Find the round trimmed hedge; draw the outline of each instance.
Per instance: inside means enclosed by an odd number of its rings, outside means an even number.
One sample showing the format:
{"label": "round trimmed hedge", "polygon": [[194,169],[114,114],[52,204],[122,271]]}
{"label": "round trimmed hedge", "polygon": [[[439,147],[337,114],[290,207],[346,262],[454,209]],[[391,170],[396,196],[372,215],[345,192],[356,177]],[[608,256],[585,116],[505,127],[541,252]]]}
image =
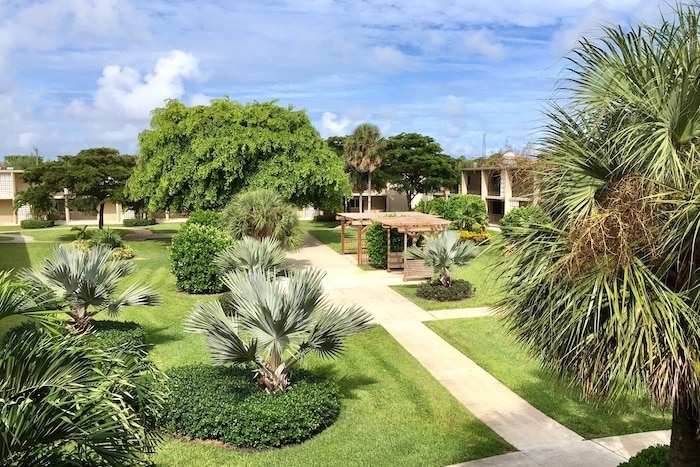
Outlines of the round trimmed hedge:
{"label": "round trimmed hedge", "polygon": [[260,389],[252,378],[250,369],[224,366],[191,365],[172,369],[167,372],[169,378],[168,385],[171,392],[159,424],[165,431],[195,439],[217,440],[242,448],[269,448],[298,443],[310,438],[335,422],[340,412],[340,391],[337,385],[303,370],[295,370],[292,384],[288,391],[276,394],[267,394]]}
{"label": "round trimmed hedge", "polygon": [[430,300],[443,302],[446,301],[456,301],[466,299],[473,296],[474,290],[470,282],[459,279],[453,280],[450,287],[444,287],[439,280],[422,283],[419,287],[416,293],[418,297]]}
{"label": "round trimmed hedge", "polygon": [[658,444],[646,448],[642,450],[626,462],[621,463],[618,467],[670,467],[670,446]]}

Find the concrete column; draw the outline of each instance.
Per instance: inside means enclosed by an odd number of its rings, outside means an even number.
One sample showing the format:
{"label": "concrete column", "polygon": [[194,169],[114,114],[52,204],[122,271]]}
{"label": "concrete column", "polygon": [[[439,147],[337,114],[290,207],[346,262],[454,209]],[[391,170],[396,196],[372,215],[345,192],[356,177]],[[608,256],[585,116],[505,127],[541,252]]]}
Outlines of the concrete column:
{"label": "concrete column", "polygon": [[485,200],[488,193],[488,172],[485,170],[480,170],[479,172],[481,187],[481,199]]}
{"label": "concrete column", "polygon": [[70,210],[68,204],[68,193],[69,193],[67,188],[64,188],[64,201],[65,221],[67,225],[70,221]]}

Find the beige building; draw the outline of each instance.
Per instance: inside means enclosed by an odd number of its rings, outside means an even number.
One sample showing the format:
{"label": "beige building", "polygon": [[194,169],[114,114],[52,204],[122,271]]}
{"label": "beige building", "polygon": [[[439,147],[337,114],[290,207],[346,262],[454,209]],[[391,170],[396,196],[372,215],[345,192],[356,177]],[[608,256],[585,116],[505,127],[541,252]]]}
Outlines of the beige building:
{"label": "beige building", "polygon": [[[378,192],[372,190],[372,200],[371,204],[373,212],[404,212],[409,211],[406,195],[394,189],[388,187]],[[362,201],[362,213],[368,210],[368,202],[367,191],[361,193],[353,191],[353,197],[349,200],[346,208],[346,212],[360,212],[360,198]]]}
{"label": "beige building", "polygon": [[517,179],[517,169],[513,166],[499,166],[497,167],[481,167],[462,169],[461,174],[461,180],[460,193],[480,196],[486,203],[490,224],[497,224],[506,213],[515,208],[532,203],[532,197],[525,185]]}
{"label": "beige building", "polygon": [[[13,204],[16,193],[22,191],[29,186],[22,179],[23,171],[10,169],[0,169],[0,225],[19,225],[20,221],[32,218],[29,206],[22,206],[15,214]],[[68,192],[58,193],[54,196],[57,210],[50,217],[60,224],[66,223],[97,224],[98,220],[97,214],[88,214],[78,211],[68,209],[65,200]],[[121,223],[127,213],[122,212],[122,206],[118,203],[106,203],[104,213],[105,224],[112,224]]]}

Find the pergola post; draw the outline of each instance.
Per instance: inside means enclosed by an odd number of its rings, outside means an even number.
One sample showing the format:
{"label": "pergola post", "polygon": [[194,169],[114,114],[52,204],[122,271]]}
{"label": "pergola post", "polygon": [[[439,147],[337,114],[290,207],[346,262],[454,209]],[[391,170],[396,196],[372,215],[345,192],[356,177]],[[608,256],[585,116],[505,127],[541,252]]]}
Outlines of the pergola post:
{"label": "pergola post", "polygon": [[357,252],[357,264],[360,265],[362,264],[362,226],[361,224],[357,226],[358,232],[357,239],[358,237]]}
{"label": "pergola post", "polygon": [[391,228],[388,228],[387,231],[387,271],[391,270],[390,262],[391,264]]}
{"label": "pergola post", "polygon": [[341,254],[345,255],[346,251],[345,234],[345,221],[341,219]]}

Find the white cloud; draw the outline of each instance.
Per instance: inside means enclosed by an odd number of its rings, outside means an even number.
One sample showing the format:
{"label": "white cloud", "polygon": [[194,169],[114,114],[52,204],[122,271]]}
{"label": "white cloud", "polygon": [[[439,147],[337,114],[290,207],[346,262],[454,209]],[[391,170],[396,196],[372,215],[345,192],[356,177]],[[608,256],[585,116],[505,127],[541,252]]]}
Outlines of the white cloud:
{"label": "white cloud", "polygon": [[462,99],[453,95],[449,95],[445,100],[442,106],[442,112],[449,116],[462,116],[466,114],[467,110],[467,106]]}
{"label": "white cloud", "polygon": [[506,49],[498,42],[490,31],[483,29],[478,30],[471,30],[463,32],[463,42],[467,51],[476,53],[493,60],[499,60],[505,57],[506,53]]}
{"label": "white cloud", "polygon": [[407,57],[403,53],[391,46],[382,46],[373,48],[372,53],[372,58],[373,64],[382,69],[398,72],[407,65]]}
{"label": "white cloud", "polygon": [[199,77],[198,61],[193,55],[177,50],[173,50],[165,57],[159,58],[152,72],[142,77],[138,71],[128,66],[110,65],[104,68],[102,75],[98,80],[98,87],[91,106],[79,100],[75,100],[68,106],[69,112],[77,116],[87,116],[93,114],[109,118],[119,116],[134,121],[147,120],[151,112],[154,108],[162,106],[164,101],[171,98],[181,98],[185,93],[184,80]]}
{"label": "white cloud", "polygon": [[351,119],[345,117],[340,119],[336,114],[329,112],[323,112],[321,119],[321,126],[320,133],[325,137],[339,135],[346,135],[351,133],[353,128],[353,123]]}

